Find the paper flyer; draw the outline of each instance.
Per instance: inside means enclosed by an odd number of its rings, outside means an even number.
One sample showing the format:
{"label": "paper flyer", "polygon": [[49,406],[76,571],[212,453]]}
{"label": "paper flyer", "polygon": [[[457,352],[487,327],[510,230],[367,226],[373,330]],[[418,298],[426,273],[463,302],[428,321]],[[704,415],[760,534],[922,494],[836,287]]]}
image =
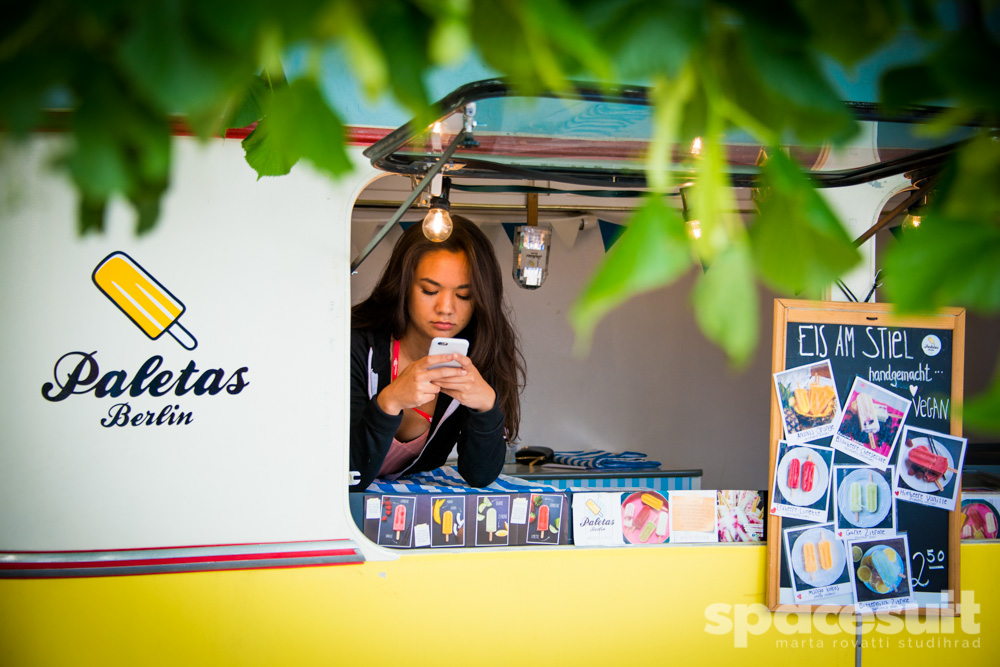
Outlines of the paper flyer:
{"label": "paper flyer", "polygon": [[716,491],[712,490],[670,491],[669,532],[671,543],[703,543],[718,542],[717,522]]}
{"label": "paper flyer", "polygon": [[837,537],[843,539],[871,539],[895,535],[897,523],[896,507],[891,489],[891,482],[894,471],[893,465],[884,471],[875,467],[859,466],[835,466],[833,479],[835,507],[834,520]]}
{"label": "paper flyer", "polygon": [[620,492],[577,492],[573,494],[572,513],[574,523],[573,538],[575,546],[624,546],[622,520],[622,499],[624,494]]}
{"label": "paper flyer", "polygon": [[825,361],[798,367],[779,372],[774,374],[774,381],[781,410],[786,441],[792,444],[798,444],[816,440],[833,435],[840,417],[840,404],[830,361]]}
{"label": "paper flyer", "polygon": [[778,455],[775,466],[774,482],[771,493],[770,515],[816,522],[825,522],[829,516],[829,509],[832,465],[834,454],[833,448],[814,446],[793,446],[785,441],[779,441]]}
{"label": "paper flyer", "polygon": [[806,603],[852,592],[852,584],[847,565],[848,553],[845,542],[834,535],[832,523],[792,527],[783,531],[786,564],[790,567],[789,573],[792,584],[794,602]]}
{"label": "paper flyer", "polygon": [[898,500],[910,502],[951,511],[955,509],[961,486],[961,475],[967,443],[967,439],[907,426],[903,432],[896,465],[896,473],[893,479],[893,492]]}

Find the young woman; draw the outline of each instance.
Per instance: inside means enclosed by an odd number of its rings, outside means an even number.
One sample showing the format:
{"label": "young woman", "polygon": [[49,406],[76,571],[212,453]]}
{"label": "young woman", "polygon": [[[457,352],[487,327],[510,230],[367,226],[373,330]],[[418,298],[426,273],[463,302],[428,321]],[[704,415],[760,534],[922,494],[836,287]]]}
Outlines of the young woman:
{"label": "young woman", "polygon": [[[524,362],[503,296],[502,275],[491,243],[470,220],[454,215],[452,236],[440,243],[426,240],[419,225],[413,225],[402,235],[370,297],[352,308],[351,373],[351,470],[360,472],[360,482],[350,490],[363,492],[376,477],[395,479],[403,474],[434,469],[442,465],[457,443],[459,473],[470,486],[483,487],[497,479],[505,459],[505,441],[517,438],[520,414],[519,395],[524,383]],[[469,355],[427,355],[433,337],[460,337],[470,341]],[[429,368],[454,358],[461,367]]]}

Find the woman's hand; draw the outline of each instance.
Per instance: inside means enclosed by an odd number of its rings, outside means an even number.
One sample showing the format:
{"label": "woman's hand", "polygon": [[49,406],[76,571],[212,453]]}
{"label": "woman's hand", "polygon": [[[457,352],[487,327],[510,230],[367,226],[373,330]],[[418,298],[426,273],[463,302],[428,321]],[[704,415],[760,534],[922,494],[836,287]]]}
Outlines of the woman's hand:
{"label": "woman's hand", "polygon": [[443,387],[437,383],[454,376],[464,376],[468,372],[461,368],[447,367],[432,369],[428,367],[455,359],[466,358],[456,354],[427,356],[407,365],[397,378],[381,391],[376,399],[381,409],[387,414],[398,414],[406,409],[422,406],[435,398]]}
{"label": "woman's hand", "polygon": [[436,370],[448,370],[455,371],[432,381],[432,383],[467,407],[480,412],[492,409],[496,400],[496,394],[494,390],[483,378],[469,357],[458,354],[449,355],[434,355],[425,358],[431,365],[452,359],[458,361],[461,365],[461,369],[455,368],[444,368]]}

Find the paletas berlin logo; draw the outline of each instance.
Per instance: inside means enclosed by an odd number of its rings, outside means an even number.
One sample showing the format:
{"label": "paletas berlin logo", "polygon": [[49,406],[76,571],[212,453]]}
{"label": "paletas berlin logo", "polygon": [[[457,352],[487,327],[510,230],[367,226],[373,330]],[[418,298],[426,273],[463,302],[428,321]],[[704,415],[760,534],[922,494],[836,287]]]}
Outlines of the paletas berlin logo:
{"label": "paletas berlin logo", "polygon": [[119,251],[110,254],[99,262],[92,275],[93,282],[105,296],[151,339],[156,340],[166,332],[188,351],[197,348],[197,340],[178,320],[186,309],[183,303],[178,299],[129,255]]}
{"label": "paletas berlin logo", "polygon": [[[102,427],[185,425],[193,422],[193,411],[181,408],[179,398],[240,394],[248,385],[248,366],[230,372],[221,367],[200,368],[195,360],[165,368],[164,355],[153,354],[131,373],[119,366],[102,373],[97,358],[99,352],[78,350],[63,354],[55,363],[52,374],[53,380],[42,385],[41,396],[49,402],[61,402],[72,396],[89,394],[98,399],[118,399],[99,422]],[[194,350],[199,342],[177,321],[186,310],[183,303],[132,258],[123,252],[113,252],[98,263],[91,277],[97,288],[149,338],[155,341],[167,332],[186,350]],[[133,405],[125,398],[169,401],[156,405]]]}

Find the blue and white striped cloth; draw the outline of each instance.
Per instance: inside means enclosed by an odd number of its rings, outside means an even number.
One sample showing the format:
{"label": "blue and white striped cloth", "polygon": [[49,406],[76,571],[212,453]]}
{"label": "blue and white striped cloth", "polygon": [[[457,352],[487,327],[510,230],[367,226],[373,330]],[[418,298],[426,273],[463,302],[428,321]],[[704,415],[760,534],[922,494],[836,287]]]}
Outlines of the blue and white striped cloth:
{"label": "blue and white striped cloth", "polygon": [[432,471],[416,473],[393,481],[377,479],[365,490],[370,493],[399,493],[456,494],[478,492],[521,493],[561,493],[561,489],[545,484],[533,483],[527,480],[501,474],[495,482],[483,488],[468,486],[453,466],[443,466]]}
{"label": "blue and white striped cloth", "polygon": [[660,462],[647,459],[644,453],[627,451],[618,453],[609,452],[602,450],[590,450],[586,451],[555,451],[551,462],[555,463],[593,469],[655,469],[660,467]]}

